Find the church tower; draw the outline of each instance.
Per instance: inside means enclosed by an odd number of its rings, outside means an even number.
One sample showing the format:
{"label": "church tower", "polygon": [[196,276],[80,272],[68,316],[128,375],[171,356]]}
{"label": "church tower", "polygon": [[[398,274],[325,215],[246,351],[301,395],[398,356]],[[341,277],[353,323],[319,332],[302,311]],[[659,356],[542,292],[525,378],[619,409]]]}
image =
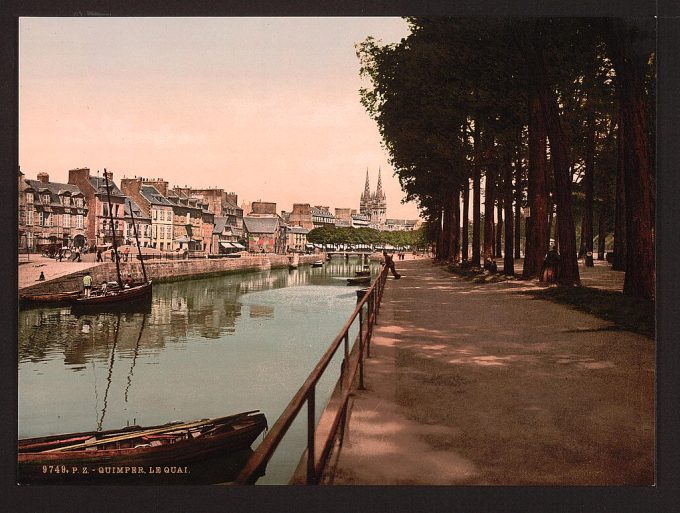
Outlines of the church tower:
{"label": "church tower", "polygon": [[371,219],[371,223],[375,225],[380,229],[384,228],[386,217],[386,196],[382,188],[381,177],[381,169],[379,168],[378,178],[376,190],[373,200]]}
{"label": "church tower", "polygon": [[370,227],[378,229],[383,229],[386,221],[386,196],[382,188],[381,169],[379,169],[376,191],[371,194],[369,182],[369,173],[367,168],[366,176],[365,187],[360,200],[360,213],[368,216],[370,220]]}
{"label": "church tower", "polygon": [[360,203],[360,213],[365,214],[370,216],[371,204],[371,196],[369,182],[369,173],[367,167],[366,176],[365,187],[364,191],[361,196]]}

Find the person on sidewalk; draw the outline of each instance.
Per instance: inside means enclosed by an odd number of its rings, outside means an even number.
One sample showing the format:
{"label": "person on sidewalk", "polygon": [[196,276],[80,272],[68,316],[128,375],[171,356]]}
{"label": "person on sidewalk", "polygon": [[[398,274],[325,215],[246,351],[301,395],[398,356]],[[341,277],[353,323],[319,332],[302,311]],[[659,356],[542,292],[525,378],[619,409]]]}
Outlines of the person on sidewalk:
{"label": "person on sidewalk", "polygon": [[97,249],[96,252],[96,262],[103,262],[102,253],[101,249]]}
{"label": "person on sidewalk", "polygon": [[41,271],[39,276],[37,280],[35,281],[45,281],[45,279],[46,279],[43,271]]}
{"label": "person on sidewalk", "polygon": [[385,265],[389,268],[393,275],[394,279],[400,279],[401,275],[396,271],[395,265],[393,260],[393,256],[389,255],[388,254],[386,250],[383,250],[383,256],[385,260]]}
{"label": "person on sidewalk", "polygon": [[84,277],[83,278],[84,296],[86,297],[90,297],[90,294],[92,286],[92,278],[90,274],[90,272],[86,272]]}

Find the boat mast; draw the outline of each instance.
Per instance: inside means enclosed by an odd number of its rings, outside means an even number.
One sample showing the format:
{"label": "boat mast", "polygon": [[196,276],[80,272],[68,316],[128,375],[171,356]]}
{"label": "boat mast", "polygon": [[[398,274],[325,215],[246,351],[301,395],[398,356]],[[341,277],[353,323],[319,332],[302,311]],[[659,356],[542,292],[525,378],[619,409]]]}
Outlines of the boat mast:
{"label": "boat mast", "polygon": [[105,167],[104,170],[104,174],[106,186],[107,196],[111,226],[113,245],[116,267],[117,275],[117,279],[120,289],[124,288],[120,273],[120,269],[118,251],[118,247],[116,239],[114,221],[113,217],[112,206],[110,196],[110,187],[108,179],[108,174]]}
{"label": "boat mast", "polygon": [[139,242],[138,236],[133,210],[132,202],[129,198],[130,212],[131,218],[136,242],[137,246],[143,274],[145,283],[148,282],[143,259],[141,249]]}

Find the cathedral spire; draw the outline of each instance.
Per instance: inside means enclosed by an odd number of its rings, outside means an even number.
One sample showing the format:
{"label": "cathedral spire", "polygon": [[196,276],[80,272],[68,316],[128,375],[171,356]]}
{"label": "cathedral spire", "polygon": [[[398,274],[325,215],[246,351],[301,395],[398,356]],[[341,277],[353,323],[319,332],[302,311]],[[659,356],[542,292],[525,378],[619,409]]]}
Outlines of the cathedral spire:
{"label": "cathedral spire", "polygon": [[369,198],[370,196],[369,176],[368,166],[366,172],[366,177],[364,193],[363,192],[362,198]]}
{"label": "cathedral spire", "polygon": [[375,193],[376,198],[380,199],[384,199],[385,195],[382,189],[381,176],[381,170],[379,166],[378,183],[377,181],[376,195]]}

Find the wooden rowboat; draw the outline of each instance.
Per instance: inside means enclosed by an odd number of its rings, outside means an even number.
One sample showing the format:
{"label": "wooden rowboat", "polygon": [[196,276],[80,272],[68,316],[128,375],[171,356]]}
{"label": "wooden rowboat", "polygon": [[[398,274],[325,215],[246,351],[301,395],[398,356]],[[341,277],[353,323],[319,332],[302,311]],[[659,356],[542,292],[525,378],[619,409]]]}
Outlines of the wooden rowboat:
{"label": "wooden rowboat", "polygon": [[137,480],[146,478],[152,481],[162,473],[185,474],[191,473],[191,466],[207,459],[247,450],[256,439],[268,427],[264,414],[252,411],[226,417],[183,423],[172,423],[144,428],[135,426],[109,431],[74,433],[19,440],[18,451],[19,483],[88,479],[98,481],[118,477],[133,477]]}
{"label": "wooden rowboat", "polygon": [[46,304],[61,303],[59,304],[69,303],[77,299],[81,295],[81,291],[72,291],[68,292],[65,292],[46,294],[24,295],[19,297],[22,303],[35,303]]}
{"label": "wooden rowboat", "polygon": [[81,296],[74,301],[74,306],[78,308],[92,306],[97,306],[130,301],[140,299],[145,297],[149,297],[152,291],[152,281],[122,289],[118,288],[109,292],[104,293],[93,291],[89,297]]}
{"label": "wooden rowboat", "polygon": [[372,277],[368,276],[358,276],[360,277],[351,278],[347,278],[348,285],[353,285],[366,284],[370,283]]}
{"label": "wooden rowboat", "polygon": [[319,260],[312,263],[311,266],[316,268],[324,266],[323,265],[323,261],[321,260]]}

